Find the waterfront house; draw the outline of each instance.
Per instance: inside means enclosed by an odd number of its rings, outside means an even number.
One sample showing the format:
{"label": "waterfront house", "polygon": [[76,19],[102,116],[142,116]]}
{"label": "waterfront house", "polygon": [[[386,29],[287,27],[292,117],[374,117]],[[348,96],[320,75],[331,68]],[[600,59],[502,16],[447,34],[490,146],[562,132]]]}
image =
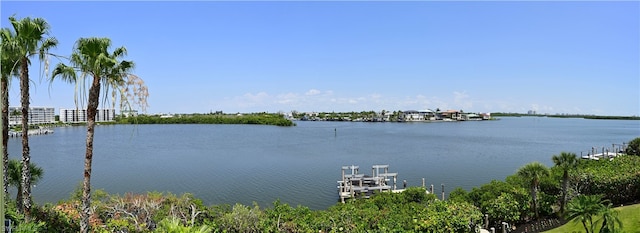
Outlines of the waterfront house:
{"label": "waterfront house", "polygon": [[446,110],[448,111],[441,112],[443,120],[453,120],[457,121],[460,120],[464,120],[462,116],[462,112],[457,110]]}
{"label": "waterfront house", "polygon": [[427,110],[411,110],[403,111],[402,115],[401,116],[402,121],[409,122],[431,121],[435,120],[437,120],[435,112],[429,109],[425,109]]}

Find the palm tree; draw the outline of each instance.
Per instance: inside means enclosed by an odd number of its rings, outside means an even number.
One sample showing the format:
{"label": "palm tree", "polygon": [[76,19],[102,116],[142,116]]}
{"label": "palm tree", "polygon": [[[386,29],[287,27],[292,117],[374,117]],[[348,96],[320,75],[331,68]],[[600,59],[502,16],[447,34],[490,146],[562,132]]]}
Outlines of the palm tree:
{"label": "palm tree", "polygon": [[601,200],[601,196],[597,195],[579,195],[570,201],[567,206],[567,211],[566,213],[567,219],[575,221],[580,221],[585,229],[586,233],[594,233],[593,216],[594,216],[601,212],[604,206]]}
{"label": "palm tree", "polygon": [[[77,40],[72,54],[70,60],[70,66],[60,63],[56,67],[53,72],[52,79],[59,77],[63,80],[73,83],[82,83],[86,77],[93,77],[91,84],[90,82],[87,110],[87,131],[84,174],[82,198],[82,206],[80,227],[81,232],[89,232],[90,202],[90,188],[91,168],[93,153],[93,143],[95,127],[95,120],[101,92],[101,87],[104,86],[106,92],[112,87],[115,98],[115,91],[119,90],[121,94],[120,101],[128,102],[130,98],[144,109],[146,106],[147,89],[143,81],[136,76],[129,73],[134,67],[133,61],[120,60],[127,52],[124,47],[117,48],[111,53],[107,52],[111,46],[111,40],[107,38],[81,38]],[[77,72],[81,72],[81,76],[77,76]],[[134,86],[132,94],[130,87]]]}
{"label": "palm tree", "polygon": [[612,208],[612,204],[610,203],[607,205],[603,205],[600,211],[601,216],[603,217],[599,220],[602,221],[602,225],[599,232],[602,233],[611,233],[618,232],[623,229],[622,228],[622,222],[619,218],[618,215],[618,211]]}
{"label": "palm tree", "polygon": [[[21,161],[14,159],[9,160],[8,179],[9,186],[15,186],[18,190],[22,190],[21,184],[22,186],[21,178],[22,170]],[[35,164],[33,163],[29,163],[31,174],[30,183],[33,184],[37,183],[41,179],[43,175],[43,169]],[[16,197],[17,206],[20,207],[22,198],[22,193],[18,191]]]}
{"label": "palm tree", "polygon": [[[20,81],[22,121],[22,175],[21,179],[22,183],[22,191],[23,196],[22,211],[25,215],[25,221],[30,221],[31,196],[30,173],[30,153],[28,139],[28,124],[29,98],[29,73],[30,57],[38,55],[40,61],[46,60],[46,56],[49,49],[54,48],[57,44],[57,40],[52,37],[47,37],[50,27],[48,23],[42,18],[36,18],[32,19],[28,17],[18,20],[12,16],[8,18],[13,27],[15,34],[15,51],[18,58],[18,62],[20,73]],[[45,62],[45,70],[47,69],[48,62]]]}
{"label": "palm tree", "polygon": [[549,175],[548,169],[542,163],[538,162],[532,162],[520,168],[517,172],[518,175],[529,181],[531,190],[532,204],[532,208],[534,211],[536,219],[539,217],[537,205],[537,193],[539,186],[540,179],[545,176]]}
{"label": "palm tree", "polygon": [[13,32],[6,28],[0,29],[1,49],[1,62],[0,67],[1,71],[0,84],[0,102],[2,114],[1,116],[2,132],[1,136],[2,138],[2,160],[3,164],[2,168],[3,182],[3,190],[6,197],[8,194],[8,178],[7,174],[8,168],[8,153],[7,149],[8,139],[8,131],[9,127],[8,122],[8,105],[9,107],[8,98],[8,83],[11,76],[19,77],[18,71],[15,67],[17,63],[17,57],[15,52],[15,36]]}
{"label": "palm tree", "polygon": [[567,152],[561,152],[560,155],[555,155],[551,158],[556,166],[563,170],[562,185],[562,196],[560,209],[560,213],[564,213],[567,194],[567,189],[569,177],[569,170],[573,169],[577,164],[578,162],[576,154]]}

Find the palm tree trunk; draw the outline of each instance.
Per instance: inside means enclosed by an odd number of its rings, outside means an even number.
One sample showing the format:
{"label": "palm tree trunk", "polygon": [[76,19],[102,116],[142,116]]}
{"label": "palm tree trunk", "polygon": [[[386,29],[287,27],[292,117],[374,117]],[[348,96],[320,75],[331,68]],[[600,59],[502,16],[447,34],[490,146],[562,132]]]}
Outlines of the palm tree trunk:
{"label": "palm tree trunk", "polygon": [[568,171],[565,170],[563,174],[562,193],[562,197],[560,209],[560,213],[564,213],[565,212],[565,208],[567,197],[568,176]]}
{"label": "palm tree trunk", "polygon": [[21,94],[22,116],[22,174],[21,178],[22,186],[22,197],[23,213],[25,216],[25,221],[30,222],[31,197],[30,170],[29,171],[30,156],[30,152],[28,134],[28,125],[29,103],[29,88],[28,65],[27,57],[23,57],[21,63],[21,69],[20,88]]}
{"label": "palm tree trunk", "polygon": [[3,77],[0,81],[1,82],[0,87],[2,94],[2,136],[2,143],[3,147],[2,151],[3,169],[4,167],[3,174],[3,181],[4,181],[3,189],[6,198],[8,195],[8,162],[9,164],[8,155],[8,151],[7,147],[8,143],[8,129],[9,131],[8,119],[9,115],[8,114],[9,105],[8,96],[8,77]]}
{"label": "palm tree trunk", "polygon": [[533,185],[531,189],[532,201],[532,207],[535,214],[535,218],[538,219],[539,217],[537,206],[537,186],[535,185]]}
{"label": "palm tree trunk", "polygon": [[589,229],[586,224],[586,220],[582,220],[583,227],[585,228],[586,233],[589,233]]}
{"label": "palm tree trunk", "polygon": [[86,147],[85,162],[83,186],[82,209],[80,227],[80,231],[84,233],[89,233],[90,201],[91,197],[90,188],[91,167],[93,152],[93,144],[95,125],[95,120],[97,109],[99,103],[100,83],[100,77],[94,76],[93,82],[89,90],[89,96],[87,110],[87,130]]}

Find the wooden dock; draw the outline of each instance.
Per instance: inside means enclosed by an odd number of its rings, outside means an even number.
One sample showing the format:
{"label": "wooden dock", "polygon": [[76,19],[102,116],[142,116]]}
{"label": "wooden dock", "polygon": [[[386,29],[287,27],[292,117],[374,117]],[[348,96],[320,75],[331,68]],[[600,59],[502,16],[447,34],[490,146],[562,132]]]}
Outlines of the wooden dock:
{"label": "wooden dock", "polygon": [[371,176],[359,173],[359,166],[352,165],[350,166],[342,166],[342,180],[337,181],[338,185],[337,187],[340,201],[344,203],[345,199],[361,197],[367,198],[377,192],[400,192],[404,189],[397,189],[397,173],[391,173],[388,171],[389,165],[373,165]]}
{"label": "wooden dock", "polygon": [[604,159],[608,159],[610,160],[614,158],[625,154],[624,152],[627,146],[626,142],[621,144],[612,144],[611,148],[602,147],[600,151],[598,147],[592,147],[591,150],[586,153],[586,155],[582,152],[580,152],[580,158],[585,159],[597,160]]}

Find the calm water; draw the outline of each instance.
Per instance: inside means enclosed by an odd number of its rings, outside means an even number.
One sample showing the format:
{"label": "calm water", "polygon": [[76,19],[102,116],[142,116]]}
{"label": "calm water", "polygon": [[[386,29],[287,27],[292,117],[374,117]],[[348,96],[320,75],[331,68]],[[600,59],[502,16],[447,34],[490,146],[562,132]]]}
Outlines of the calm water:
{"label": "calm water", "polygon": [[[294,205],[300,204],[316,209],[325,209],[337,201],[336,181],[341,177],[340,168],[344,165],[360,165],[361,171],[369,175],[373,164],[390,164],[390,172],[398,172],[399,187],[405,179],[411,187],[421,185],[422,178],[426,178],[427,185],[434,184],[437,191],[443,182],[450,191],[454,186],[469,189],[495,179],[502,180],[528,162],[539,161],[551,167],[551,156],[562,151],[585,153],[593,146],[600,147],[629,141],[640,136],[640,121],[593,120],[523,117],[519,118],[503,118],[497,121],[424,123],[297,122],[297,127],[283,127],[248,125],[124,125],[98,126],[96,130],[93,167],[92,186],[113,193],[167,191],[177,194],[191,192],[209,204],[240,203],[248,205],[255,201],[262,206],[268,206],[276,199]],[[32,136],[30,140],[32,160],[44,169],[44,177],[33,190],[35,201],[41,203],[66,199],[82,179],[86,127],[57,127],[53,135]],[[9,141],[10,157],[20,157],[20,140],[14,138]]]}

